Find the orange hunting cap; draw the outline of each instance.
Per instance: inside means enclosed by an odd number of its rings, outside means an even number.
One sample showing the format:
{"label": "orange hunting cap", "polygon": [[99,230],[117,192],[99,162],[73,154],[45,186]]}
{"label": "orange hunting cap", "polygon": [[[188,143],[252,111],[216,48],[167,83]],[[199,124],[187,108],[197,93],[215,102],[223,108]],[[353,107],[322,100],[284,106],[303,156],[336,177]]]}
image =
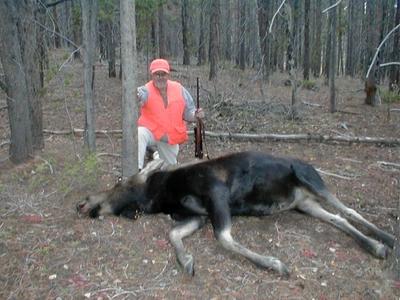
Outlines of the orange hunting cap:
{"label": "orange hunting cap", "polygon": [[161,71],[166,73],[170,73],[170,67],[168,61],[164,59],[156,59],[152,61],[149,68],[151,73],[152,74],[158,71]]}

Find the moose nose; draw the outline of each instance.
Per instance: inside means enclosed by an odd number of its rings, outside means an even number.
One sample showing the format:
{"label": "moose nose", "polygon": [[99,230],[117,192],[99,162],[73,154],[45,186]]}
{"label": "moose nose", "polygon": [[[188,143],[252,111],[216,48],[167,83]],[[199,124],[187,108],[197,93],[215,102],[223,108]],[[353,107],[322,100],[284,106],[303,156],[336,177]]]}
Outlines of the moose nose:
{"label": "moose nose", "polygon": [[85,205],[84,203],[78,203],[76,206],[76,208],[77,212],[81,212]]}

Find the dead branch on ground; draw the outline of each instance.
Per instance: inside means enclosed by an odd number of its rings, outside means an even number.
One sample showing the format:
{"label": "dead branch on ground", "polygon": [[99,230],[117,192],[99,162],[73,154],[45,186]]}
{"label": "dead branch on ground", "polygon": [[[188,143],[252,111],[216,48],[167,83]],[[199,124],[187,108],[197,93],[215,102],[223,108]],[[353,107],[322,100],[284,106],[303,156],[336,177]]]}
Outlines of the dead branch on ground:
{"label": "dead branch on ground", "polygon": [[[341,143],[353,143],[376,144],[388,146],[400,146],[400,139],[387,137],[387,138],[361,136],[326,135],[306,133],[308,134],[252,134],[240,133],[218,132],[205,131],[205,135],[208,137],[217,138],[225,138],[252,141],[265,141],[269,140],[276,141],[310,141],[324,143],[334,142]],[[43,130],[45,134],[64,135],[69,135],[73,133],[76,136],[82,136],[85,130],[81,129],[73,128],[73,131],[69,130]],[[122,135],[122,130],[96,130],[96,136],[118,135]],[[188,131],[188,135],[193,135],[194,132]]]}

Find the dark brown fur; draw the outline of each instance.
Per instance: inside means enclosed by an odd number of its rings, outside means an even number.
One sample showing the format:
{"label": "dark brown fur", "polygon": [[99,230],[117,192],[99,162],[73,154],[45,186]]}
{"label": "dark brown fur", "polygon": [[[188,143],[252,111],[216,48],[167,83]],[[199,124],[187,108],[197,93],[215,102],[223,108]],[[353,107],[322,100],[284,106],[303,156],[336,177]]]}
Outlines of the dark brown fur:
{"label": "dark brown fur", "polygon": [[[251,251],[235,241],[231,235],[231,226],[232,216],[268,215],[291,209],[296,209],[327,222],[347,233],[364,249],[379,258],[386,258],[389,248],[394,246],[394,237],[373,225],[352,209],[348,208],[329,192],[320,176],[312,166],[299,160],[288,158],[280,158],[257,152],[241,152],[210,160],[179,167],[166,171],[148,171],[137,174],[124,183],[119,183],[110,190],[94,195],[88,196],[86,200],[78,204],[77,208],[80,213],[93,217],[108,214],[123,215],[134,219],[139,213],[149,214],[164,213],[183,221],[170,231],[170,240],[176,251],[178,261],[187,273],[194,274],[194,259],[186,251],[181,240],[203,226],[207,218],[211,221],[215,236],[224,248],[242,255],[260,267],[273,269],[284,275],[288,275],[288,269],[279,259],[269,256],[264,256]],[[347,219],[364,226],[374,238],[366,236],[347,221]],[[320,204],[329,204],[342,213],[344,217],[329,213]]]}

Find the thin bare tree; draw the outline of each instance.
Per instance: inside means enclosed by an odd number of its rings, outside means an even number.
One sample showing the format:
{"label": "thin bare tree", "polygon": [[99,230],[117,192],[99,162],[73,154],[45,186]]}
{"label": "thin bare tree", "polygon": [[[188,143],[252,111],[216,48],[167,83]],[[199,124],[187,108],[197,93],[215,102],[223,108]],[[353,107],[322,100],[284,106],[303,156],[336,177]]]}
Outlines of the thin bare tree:
{"label": "thin bare tree", "polygon": [[95,64],[94,66],[95,59],[97,30],[97,24],[98,0],[81,0],[82,18],[83,53],[84,77],[84,90],[85,112],[85,145],[90,152],[96,152],[95,120],[94,89]]}
{"label": "thin bare tree", "polygon": [[136,72],[137,68],[136,31],[135,14],[135,0],[120,0],[120,10],[121,14],[120,18],[121,34],[121,48],[122,70],[122,110],[123,114],[122,119],[123,136],[122,141],[122,172],[124,177],[128,177],[138,172],[137,125],[138,107],[135,95],[135,88],[137,84],[137,76]]}

